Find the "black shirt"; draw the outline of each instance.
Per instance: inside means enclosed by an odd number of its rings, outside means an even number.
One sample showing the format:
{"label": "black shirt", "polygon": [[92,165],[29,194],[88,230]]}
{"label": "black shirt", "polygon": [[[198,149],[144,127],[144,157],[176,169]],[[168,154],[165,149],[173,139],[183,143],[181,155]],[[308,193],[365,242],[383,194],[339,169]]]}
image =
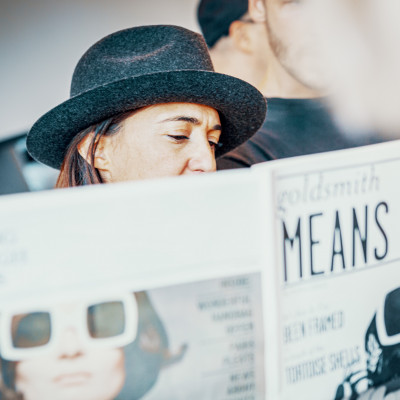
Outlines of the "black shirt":
{"label": "black shirt", "polygon": [[337,126],[323,99],[297,99],[267,98],[267,117],[261,129],[245,143],[217,160],[217,166],[219,170],[245,167],[249,167],[254,164],[275,159],[304,155],[361,146],[381,142],[382,138],[371,133],[347,135]]}

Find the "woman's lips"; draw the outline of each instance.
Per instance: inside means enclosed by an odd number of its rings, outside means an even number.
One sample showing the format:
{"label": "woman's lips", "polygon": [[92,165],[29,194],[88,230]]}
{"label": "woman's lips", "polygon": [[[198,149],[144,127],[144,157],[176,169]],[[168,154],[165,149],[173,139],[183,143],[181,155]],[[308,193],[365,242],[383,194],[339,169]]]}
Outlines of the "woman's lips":
{"label": "woman's lips", "polygon": [[91,373],[87,372],[79,372],[75,373],[69,373],[61,374],[55,377],[53,381],[57,384],[61,386],[75,386],[82,385],[86,383],[90,380],[91,376]]}

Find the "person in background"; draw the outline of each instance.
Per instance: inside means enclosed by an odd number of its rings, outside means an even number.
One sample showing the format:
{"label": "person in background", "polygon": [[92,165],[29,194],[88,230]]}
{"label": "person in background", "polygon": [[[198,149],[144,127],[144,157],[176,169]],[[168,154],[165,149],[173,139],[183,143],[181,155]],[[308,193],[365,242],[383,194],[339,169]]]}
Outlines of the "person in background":
{"label": "person in background", "polygon": [[111,34],[93,45],[80,59],[73,74],[70,98],[44,115],[34,124],[27,137],[27,151],[39,162],[60,170],[56,187],[66,187],[166,177],[216,171],[215,158],[236,147],[257,131],[265,118],[266,108],[265,100],[260,92],[248,83],[233,77],[214,72],[204,39],[200,35],[181,27],[164,25],[155,25],[130,28]]}
{"label": "person in background", "polygon": [[248,82],[259,89],[264,86],[264,82],[266,74],[268,55],[265,50],[267,47],[267,40],[265,24],[253,21],[248,13],[248,0],[201,0],[198,5],[197,14],[200,27],[209,49],[211,57],[214,67],[217,72],[230,75],[244,80]]}
{"label": "person in background", "polygon": [[[258,87],[267,99],[268,107],[267,117],[261,129],[247,142],[218,160],[217,169],[226,169],[248,167],[254,164],[279,158],[283,158],[349,148],[378,142],[383,139],[371,132],[356,135],[350,134],[337,125],[327,105],[327,97],[330,87],[329,75],[324,68],[325,60],[322,55],[321,41],[317,39],[310,20],[312,14],[306,0],[248,0],[248,15],[254,23],[264,25],[265,36],[264,53],[267,57],[263,84]],[[234,8],[236,3],[213,0],[215,10]],[[210,12],[206,20],[202,15],[202,8],[199,7],[199,23],[202,27],[203,32],[207,32],[204,22],[213,18]],[[207,22],[208,30],[220,28]],[[214,18],[218,21],[218,15],[216,11]],[[208,32],[208,36],[213,36]]]}

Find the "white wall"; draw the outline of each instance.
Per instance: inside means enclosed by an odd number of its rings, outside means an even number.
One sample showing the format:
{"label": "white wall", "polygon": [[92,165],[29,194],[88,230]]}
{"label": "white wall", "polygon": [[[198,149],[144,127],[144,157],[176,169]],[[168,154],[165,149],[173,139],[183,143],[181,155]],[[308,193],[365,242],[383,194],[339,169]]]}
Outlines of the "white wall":
{"label": "white wall", "polygon": [[74,67],[82,54],[97,40],[114,31],[137,25],[160,24],[176,24],[199,32],[196,17],[196,7],[198,0],[0,0],[0,139],[25,131],[43,114],[69,97],[69,87]]}

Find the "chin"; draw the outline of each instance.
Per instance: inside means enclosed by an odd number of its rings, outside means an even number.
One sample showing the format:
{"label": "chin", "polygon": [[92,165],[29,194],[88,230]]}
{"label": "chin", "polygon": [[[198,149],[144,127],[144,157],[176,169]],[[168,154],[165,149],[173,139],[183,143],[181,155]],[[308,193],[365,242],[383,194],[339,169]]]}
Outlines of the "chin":
{"label": "chin", "polygon": [[304,71],[294,74],[296,79],[300,82],[305,86],[309,88],[322,93],[326,93],[329,89],[329,80],[318,71],[312,72],[311,68],[310,70],[305,73]]}
{"label": "chin", "polygon": [[[309,57],[306,59],[304,59],[296,64],[295,62],[290,63],[290,68],[288,65],[287,68],[288,72],[299,82],[303,85],[309,88],[317,91],[326,92],[329,88],[330,84],[330,80],[326,68],[323,68],[323,65],[316,65],[313,58]],[[296,67],[292,67],[293,64]]]}

